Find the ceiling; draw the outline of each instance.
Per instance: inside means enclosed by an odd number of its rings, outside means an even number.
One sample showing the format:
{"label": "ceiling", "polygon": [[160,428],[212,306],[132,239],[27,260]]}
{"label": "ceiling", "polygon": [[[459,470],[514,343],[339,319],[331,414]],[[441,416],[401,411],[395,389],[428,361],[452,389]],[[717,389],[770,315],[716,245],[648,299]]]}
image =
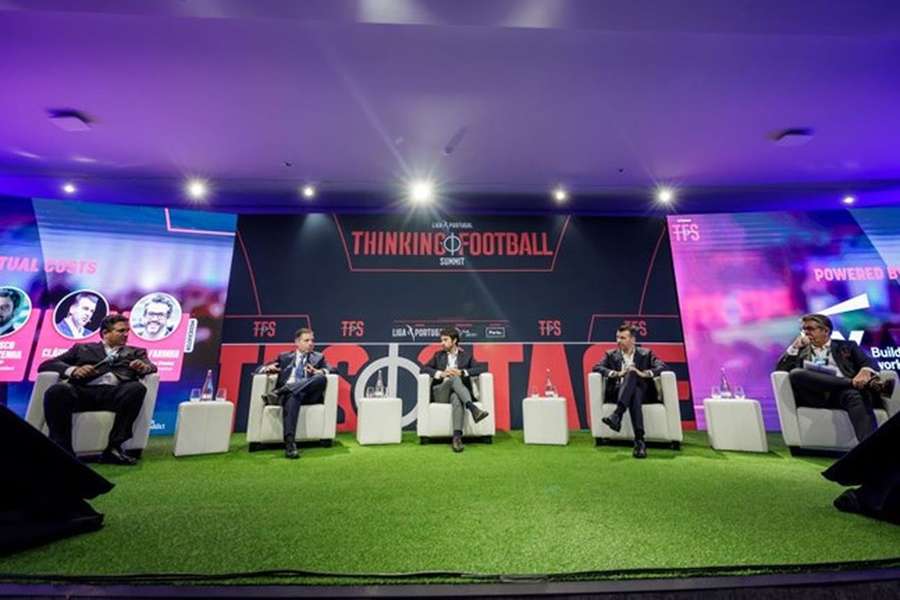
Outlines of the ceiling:
{"label": "ceiling", "polygon": [[[187,176],[207,177],[213,189],[208,208],[226,210],[376,209],[398,203],[409,178],[432,177],[450,207],[480,210],[552,209],[547,192],[560,182],[573,193],[566,210],[637,213],[651,211],[652,188],[662,183],[678,187],[680,210],[735,210],[830,203],[847,191],[857,194],[861,203],[894,203],[900,194],[900,3],[893,0],[834,2],[823,0],[189,0],[0,0],[0,194],[59,196],[61,181],[76,181],[81,199],[172,205],[186,203],[181,187]],[[92,120],[90,132],[65,132],[50,122],[47,110],[78,109]],[[770,139],[774,131],[799,127],[815,130],[807,145],[781,148]],[[303,202],[296,189],[307,180],[320,186],[317,199]]]}

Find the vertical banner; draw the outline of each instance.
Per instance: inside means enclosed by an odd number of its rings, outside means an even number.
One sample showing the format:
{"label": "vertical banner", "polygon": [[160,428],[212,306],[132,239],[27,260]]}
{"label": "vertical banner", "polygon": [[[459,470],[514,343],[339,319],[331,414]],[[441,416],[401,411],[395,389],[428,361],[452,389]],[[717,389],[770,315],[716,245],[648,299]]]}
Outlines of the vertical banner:
{"label": "vertical banner", "polygon": [[689,363],[699,425],[703,426],[702,401],[720,382],[723,369],[732,386],[742,386],[748,397],[760,400],[767,430],[780,428],[769,377],[779,357],[799,333],[801,314],[814,312],[828,314],[834,323],[833,338],[854,340],[875,359],[880,370],[898,370],[900,362],[900,209],[862,209],[803,213],[767,213],[683,215],[669,217],[669,229]]}

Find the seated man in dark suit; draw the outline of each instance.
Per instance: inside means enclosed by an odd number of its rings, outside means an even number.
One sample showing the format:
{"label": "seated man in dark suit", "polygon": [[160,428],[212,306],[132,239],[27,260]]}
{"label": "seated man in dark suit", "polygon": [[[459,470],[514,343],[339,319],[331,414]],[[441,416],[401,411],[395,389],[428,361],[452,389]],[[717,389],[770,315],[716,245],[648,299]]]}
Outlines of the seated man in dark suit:
{"label": "seated man in dark suit", "polygon": [[323,354],[314,351],[314,332],[309,328],[300,328],[295,334],[296,349],[280,354],[274,362],[259,368],[259,372],[269,374],[278,374],[275,390],[264,395],[265,401],[283,405],[282,416],[285,447],[285,456],[290,459],[297,459],[301,455],[295,441],[296,428],[301,406],[306,405],[323,403],[327,381],[326,376],[331,369],[327,363]]}
{"label": "seated man in dark suit", "polygon": [[440,335],[441,349],[422,367],[422,371],[432,376],[431,394],[433,402],[452,404],[452,421],[453,425],[452,448],[454,452],[462,452],[464,448],[462,441],[462,436],[466,409],[470,410],[475,424],[487,417],[489,413],[477,407],[473,401],[471,378],[485,372],[484,365],[475,363],[472,356],[459,347],[459,331],[453,328],[443,329]]}
{"label": "seated man in dark suit", "polygon": [[116,414],[107,447],[100,457],[103,462],[122,465],[133,465],[137,461],[122,450],[122,446],[132,435],[133,424],[141,410],[146,390],[138,378],[157,371],[157,367],[148,359],[146,350],[126,345],[129,332],[128,319],[120,314],[110,314],[101,321],[101,342],[76,344],[65,353],[43,362],[38,368],[39,372],[57,372],[63,380],[50,387],[44,395],[44,410],[50,438],[74,456],[72,444],[72,413],[98,410],[111,411]]}
{"label": "seated man in dark suit", "polygon": [[626,323],[618,327],[616,334],[617,348],[607,352],[603,359],[591,369],[607,378],[606,390],[608,395],[616,400],[616,408],[609,417],[605,417],[601,420],[614,431],[620,431],[622,417],[628,409],[634,430],[634,444],[633,457],[638,458],[646,458],[647,454],[644,438],[643,415],[642,408],[644,403],[655,399],[656,389],[653,378],[659,375],[667,366],[650,350],[636,346],[636,330]]}
{"label": "seated man in dark suit", "polygon": [[[874,403],[879,402],[883,385],[872,361],[855,342],[831,339],[832,323],[829,317],[819,314],[809,314],[801,317],[801,333],[781,356],[775,370],[790,372],[789,379],[798,405],[816,408],[841,408],[847,411],[857,437],[860,442],[876,430],[876,422],[873,410]],[[804,368],[804,362],[812,363],[820,369]],[[828,369],[831,373],[819,372]]]}

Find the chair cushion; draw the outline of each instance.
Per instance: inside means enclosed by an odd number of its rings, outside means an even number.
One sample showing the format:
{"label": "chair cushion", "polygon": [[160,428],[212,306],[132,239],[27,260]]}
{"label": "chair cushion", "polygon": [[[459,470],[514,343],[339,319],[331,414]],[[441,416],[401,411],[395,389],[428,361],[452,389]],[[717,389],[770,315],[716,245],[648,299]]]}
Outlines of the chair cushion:
{"label": "chair cushion", "polygon": [[[322,438],[324,429],[325,411],[323,404],[316,404],[302,406],[298,418],[298,423],[295,436],[298,441],[307,440],[317,440]],[[282,407],[277,405],[269,405],[264,407],[260,431],[260,443],[282,442],[284,438],[282,416]]]}
{"label": "chair cushion", "polygon": [[[660,403],[644,405],[642,412],[644,420],[645,439],[651,441],[672,441],[668,431],[668,424],[665,405]],[[634,440],[634,433],[629,412],[628,411],[623,415],[621,431],[617,432],[605,428],[606,433],[603,437],[613,439]],[[604,404],[601,410],[602,416],[609,416],[614,410],[614,406],[610,404]]]}
{"label": "chair cushion", "polygon": [[[840,409],[825,409],[805,407],[798,407],[797,412],[798,422],[800,433],[800,442],[802,447],[850,449],[858,443],[847,412]],[[887,413],[881,409],[875,409],[874,413],[879,426],[887,420]]]}
{"label": "chair cushion", "polygon": [[90,411],[77,413],[72,416],[73,447],[76,453],[100,453],[108,446],[109,435],[115,419],[115,413],[108,411]]}
{"label": "chair cushion", "polygon": [[[431,437],[448,437],[452,436],[452,407],[450,403],[443,403],[431,402],[428,406],[428,430],[425,435]],[[466,410],[463,432],[463,436],[478,436],[487,435],[482,429],[483,422],[476,424],[473,422],[470,411]],[[473,403],[480,409],[484,409],[484,405],[477,401]]]}

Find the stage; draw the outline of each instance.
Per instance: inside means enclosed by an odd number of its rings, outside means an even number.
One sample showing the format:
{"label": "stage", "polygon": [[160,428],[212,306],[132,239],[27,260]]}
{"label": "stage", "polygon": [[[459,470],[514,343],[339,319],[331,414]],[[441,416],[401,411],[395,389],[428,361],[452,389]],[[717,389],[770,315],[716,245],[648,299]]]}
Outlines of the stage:
{"label": "stage", "polygon": [[229,454],[174,458],[170,437],[153,437],[137,468],[94,466],[117,486],[91,504],[107,516],[103,530],[1,558],[0,569],[4,582],[192,585],[343,585],[485,583],[534,580],[560,582],[740,575],[773,575],[897,566],[900,527],[835,510],[830,503],[843,489],[820,477],[830,458],[791,458],[778,434],[769,434],[769,454],[712,451],[703,432],[686,431],[682,451],[651,447],[648,460],[633,460],[629,446],[595,446],[588,431],[575,432],[568,447],[524,445],[521,432],[499,432],[492,445],[472,443],[459,455],[443,444],[419,445],[411,432],[405,432],[402,445],[359,446],[352,435],[340,434],[332,447],[305,446],[300,461],[287,461],[279,449],[249,453],[243,435],[234,434]]}

